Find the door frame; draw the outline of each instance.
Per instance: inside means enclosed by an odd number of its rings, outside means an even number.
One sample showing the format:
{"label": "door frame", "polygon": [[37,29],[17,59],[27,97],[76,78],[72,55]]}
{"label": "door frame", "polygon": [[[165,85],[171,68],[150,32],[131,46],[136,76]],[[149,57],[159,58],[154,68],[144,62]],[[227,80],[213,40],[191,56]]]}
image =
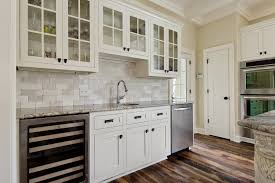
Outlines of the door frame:
{"label": "door frame", "polygon": [[234,75],[235,71],[234,64],[235,60],[234,51],[234,47],[233,43],[229,43],[229,44],[222,45],[210,48],[204,49],[203,52],[203,68],[204,76],[203,87],[204,107],[204,123],[205,135],[209,135],[207,126],[208,112],[208,105],[207,100],[208,96],[207,89],[208,74],[207,63],[207,56],[209,52],[217,51],[220,50],[225,49],[229,49],[229,93],[230,101],[229,99],[230,104],[229,109],[229,127],[230,140],[234,142],[235,136],[235,86]]}

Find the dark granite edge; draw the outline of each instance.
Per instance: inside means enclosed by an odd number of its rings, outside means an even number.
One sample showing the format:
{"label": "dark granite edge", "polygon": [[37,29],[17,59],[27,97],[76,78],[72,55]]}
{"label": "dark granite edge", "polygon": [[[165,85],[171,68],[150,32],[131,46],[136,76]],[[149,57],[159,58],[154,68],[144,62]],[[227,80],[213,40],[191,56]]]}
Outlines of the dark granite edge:
{"label": "dark granite edge", "polygon": [[[93,113],[98,112],[117,111],[122,110],[141,109],[146,108],[168,106],[174,105],[176,104],[169,101],[152,101],[150,102],[135,102],[141,104],[137,106],[124,106],[111,103],[109,104],[99,104],[89,105],[77,106],[51,107],[39,108],[21,109],[17,109],[17,119],[19,120],[35,118],[48,117],[54,116],[69,115],[76,114]],[[188,104],[193,102],[185,102],[187,103],[181,102],[183,103],[175,103],[178,104]]]}

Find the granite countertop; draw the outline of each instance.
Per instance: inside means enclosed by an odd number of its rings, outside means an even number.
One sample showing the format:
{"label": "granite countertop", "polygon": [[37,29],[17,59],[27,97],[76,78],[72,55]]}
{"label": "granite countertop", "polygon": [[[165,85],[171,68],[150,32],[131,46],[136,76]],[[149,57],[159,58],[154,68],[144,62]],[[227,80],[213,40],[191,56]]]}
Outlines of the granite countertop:
{"label": "granite countertop", "polygon": [[248,118],[240,121],[238,123],[239,125],[244,127],[259,131],[272,134],[275,134],[275,110],[268,112],[257,116]]}
{"label": "granite countertop", "polygon": [[130,102],[132,103],[136,103],[140,105],[127,106],[114,104],[115,103],[103,104],[86,105],[76,106],[71,106],[55,107],[33,108],[25,108],[17,109],[17,119],[28,119],[32,118],[45,117],[63,115],[76,114],[80,114],[94,112],[114,111],[119,110],[138,109],[142,108],[157,107],[173,105],[178,104],[187,104],[183,102],[179,102],[175,103],[170,101],[152,101],[148,102]]}

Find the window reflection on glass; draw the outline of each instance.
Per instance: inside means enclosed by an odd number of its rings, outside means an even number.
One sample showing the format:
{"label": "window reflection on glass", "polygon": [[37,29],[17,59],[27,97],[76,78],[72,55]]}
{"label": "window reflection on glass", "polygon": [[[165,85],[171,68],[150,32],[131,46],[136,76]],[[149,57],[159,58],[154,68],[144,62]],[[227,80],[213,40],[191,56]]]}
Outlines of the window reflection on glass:
{"label": "window reflection on glass", "polygon": [[[182,64],[182,68],[180,73],[177,78],[172,80],[172,97],[174,100],[181,101],[187,101],[187,59],[182,59],[181,66]],[[173,63],[173,59],[172,58],[171,63],[169,60],[169,71],[171,66],[172,67],[174,66],[171,64],[176,63],[176,68],[177,66],[177,59],[176,61],[175,59]]]}
{"label": "window reflection on glass", "polygon": [[275,71],[273,70],[267,70],[263,71],[259,71],[247,72],[246,75],[246,88],[249,89],[266,89],[275,88]]}
{"label": "window reflection on glass", "polygon": [[275,101],[273,100],[262,100],[252,99],[248,99],[247,102],[246,111],[247,109],[247,117],[251,116],[255,116],[267,112],[274,110],[275,110]]}

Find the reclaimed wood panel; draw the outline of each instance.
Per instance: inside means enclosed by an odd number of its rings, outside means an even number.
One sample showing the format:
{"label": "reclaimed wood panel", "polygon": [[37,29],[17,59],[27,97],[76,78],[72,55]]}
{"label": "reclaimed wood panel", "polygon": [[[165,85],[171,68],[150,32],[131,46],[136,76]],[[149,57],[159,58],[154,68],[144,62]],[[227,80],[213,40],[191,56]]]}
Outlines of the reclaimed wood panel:
{"label": "reclaimed wood panel", "polygon": [[197,134],[196,133],[194,146],[188,151],[182,151],[172,155],[166,160],[118,179],[111,183],[187,183],[249,183],[254,182],[254,145],[243,143],[236,143],[225,139]]}

